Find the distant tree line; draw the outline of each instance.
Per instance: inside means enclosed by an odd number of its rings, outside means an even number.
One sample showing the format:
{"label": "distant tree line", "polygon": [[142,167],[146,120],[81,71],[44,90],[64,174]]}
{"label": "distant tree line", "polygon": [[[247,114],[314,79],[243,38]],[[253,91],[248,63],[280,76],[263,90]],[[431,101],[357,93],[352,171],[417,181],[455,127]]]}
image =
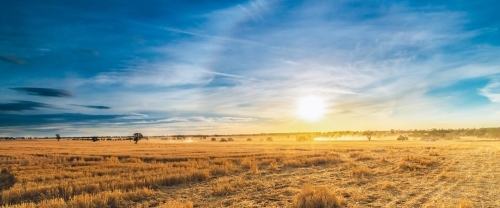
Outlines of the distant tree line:
{"label": "distant tree line", "polygon": [[[152,138],[156,138],[168,140],[176,140],[197,139],[201,140],[209,138],[239,136],[251,137],[260,136],[258,137],[267,136],[286,136],[289,138],[294,136],[297,141],[311,141],[315,138],[319,137],[336,139],[343,137],[352,137],[356,136],[367,137],[367,139],[401,135],[411,138],[425,138],[448,139],[456,139],[462,137],[476,137],[486,139],[500,139],[500,127],[493,127],[491,128],[470,128],[448,129],[438,129],[434,128],[430,129],[415,129],[405,130],[393,129],[385,131],[341,131],[319,132],[301,132],[279,133],[242,134],[226,135],[221,134],[207,135],[203,135],[199,134],[195,135],[181,135],[155,136],[142,137],[145,139]],[[64,137],[55,135],[55,137],[0,137],[0,140],[20,140],[43,139],[90,140],[94,137]],[[93,136],[97,137],[97,141],[105,141],[134,140],[135,136]]]}

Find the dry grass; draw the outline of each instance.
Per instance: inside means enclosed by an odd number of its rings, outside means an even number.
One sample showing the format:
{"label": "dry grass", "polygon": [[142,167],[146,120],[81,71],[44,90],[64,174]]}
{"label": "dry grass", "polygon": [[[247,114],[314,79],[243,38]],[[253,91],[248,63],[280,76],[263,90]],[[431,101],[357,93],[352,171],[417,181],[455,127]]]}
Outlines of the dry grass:
{"label": "dry grass", "polygon": [[257,174],[259,171],[259,169],[257,165],[256,164],[252,164],[249,170],[249,173],[252,174]]}
{"label": "dry grass", "polygon": [[374,158],[369,154],[364,152],[351,152],[350,154],[349,152],[349,156],[352,158],[355,158],[357,160],[370,160]]}
{"label": "dry grass", "polygon": [[474,207],[471,201],[467,199],[461,198],[459,201],[457,208],[472,208]]}
{"label": "dry grass", "polygon": [[384,190],[393,190],[397,189],[397,187],[396,183],[389,181],[381,181],[377,183],[377,187],[378,185],[379,189]]}
{"label": "dry grass", "polygon": [[232,194],[238,189],[244,186],[248,183],[241,175],[240,177],[230,178],[225,178],[219,179],[213,182],[212,185],[211,195],[216,196],[226,196]]}
{"label": "dry grass", "polygon": [[158,206],[156,207],[159,208],[193,208],[193,202],[190,201],[182,202],[174,200],[170,200],[165,203]]}
{"label": "dry grass", "polygon": [[436,178],[439,180],[456,180],[460,178],[460,175],[459,174],[455,172],[444,171],[442,172],[438,175],[437,176]]}
{"label": "dry grass", "polygon": [[333,192],[326,187],[327,186],[314,187],[311,185],[305,185],[302,190],[299,194],[294,197],[293,203],[289,206],[292,208],[337,208],[342,207],[346,205],[345,199],[341,196],[338,196]]}
{"label": "dry grass", "polygon": [[368,167],[367,167],[363,165],[361,166],[357,166],[352,168],[350,172],[352,176],[358,177],[362,177],[367,176],[373,173],[372,172]]}
{"label": "dry grass", "polygon": [[[274,142],[246,142],[247,137],[235,137],[233,142],[223,143],[206,140],[189,143],[149,140],[133,145],[127,141],[106,142],[68,141],[2,141],[0,156],[0,207],[194,207],[333,207],[337,206],[360,207],[440,207],[445,206],[472,207],[471,197],[488,207],[500,207],[496,184],[500,183],[498,159],[500,155],[497,143],[468,143],[453,141],[434,142],[410,141],[403,144],[395,141],[378,142],[352,141],[310,142],[306,143],[284,142],[278,137],[273,137]],[[254,141],[261,140],[257,136]],[[333,191],[323,185],[328,185]]]}
{"label": "dry grass", "polygon": [[275,161],[271,161],[268,165],[268,169],[271,170],[279,170],[279,167],[277,162]]}
{"label": "dry grass", "polygon": [[413,155],[410,154],[405,156],[401,159],[397,165],[397,169],[398,168],[402,170],[410,170],[414,171],[422,169],[426,169],[432,167],[432,166],[437,164],[437,160],[435,158],[431,158],[426,156],[417,157]]}

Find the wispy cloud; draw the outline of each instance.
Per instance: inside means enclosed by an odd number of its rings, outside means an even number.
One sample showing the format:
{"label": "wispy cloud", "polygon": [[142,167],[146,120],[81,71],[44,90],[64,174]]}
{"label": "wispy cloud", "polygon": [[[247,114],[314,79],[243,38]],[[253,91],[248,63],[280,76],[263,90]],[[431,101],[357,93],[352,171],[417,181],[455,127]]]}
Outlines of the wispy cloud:
{"label": "wispy cloud", "polygon": [[27,101],[15,101],[17,102],[9,103],[0,103],[0,111],[20,111],[35,110],[41,108],[53,108],[51,105],[43,103]]}
{"label": "wispy cloud", "polygon": [[6,62],[15,64],[19,65],[23,65],[27,63],[26,62],[25,60],[15,56],[9,55],[0,55],[0,60]]}
{"label": "wispy cloud", "polygon": [[83,126],[91,126],[104,121],[108,121],[121,118],[125,115],[96,115],[88,114],[68,113],[46,114],[16,114],[0,113],[0,127],[27,126],[43,126],[66,125],[73,125],[74,127]]}
{"label": "wispy cloud", "polygon": [[23,87],[17,87],[15,88],[9,88],[11,89],[19,92],[24,93],[31,95],[41,96],[48,97],[71,97],[72,95],[72,93],[68,91],[59,89],[43,88]]}
{"label": "wispy cloud", "polygon": [[136,85],[149,85],[164,86],[187,85],[199,85],[204,84],[210,81],[212,77],[206,70],[198,66],[188,65],[181,65],[163,64],[159,63],[148,65],[140,66],[121,71],[111,72],[105,72],[101,73],[95,77],[95,82],[102,84],[113,84]]}
{"label": "wispy cloud", "polygon": [[[42,18],[58,29],[47,30],[37,29],[44,34],[39,37],[51,37],[57,32],[77,39],[58,42],[33,37],[28,41],[0,42],[0,46],[19,55],[23,59],[1,56],[2,64],[15,70],[26,59],[30,79],[19,80],[12,74],[3,89],[13,86],[47,86],[51,88],[9,88],[18,92],[40,96],[33,99],[45,99],[49,97],[67,97],[65,105],[79,106],[66,111],[93,111],[105,108],[112,118],[104,117],[98,123],[118,129],[126,125],[154,132],[223,131],[279,131],[383,128],[386,124],[394,128],[423,128],[433,125],[448,125],[464,117],[471,118],[470,125],[479,121],[481,117],[489,119],[499,101],[500,48],[495,40],[486,38],[499,33],[496,26],[483,21],[479,25],[475,14],[484,12],[437,5],[386,1],[369,4],[354,4],[350,1],[325,2],[321,1],[291,2],[257,0],[177,12],[159,12],[154,15],[132,15],[119,9],[115,11],[81,10],[65,4],[48,8],[53,14],[78,12],[81,24],[76,25],[66,22],[53,22],[55,17]],[[315,95],[321,97],[329,108],[321,124],[308,124],[295,117],[296,102],[301,96]],[[12,46],[19,42],[34,42],[33,51],[26,51]],[[91,126],[92,120],[76,119],[74,123]],[[481,85],[469,86],[467,80],[482,79]],[[18,100],[21,95],[8,93],[8,100]],[[86,103],[90,98],[95,105],[79,105],[73,103]],[[120,32],[112,31],[110,25],[122,28]],[[82,131],[70,126],[64,127],[68,131]],[[60,70],[46,74],[47,68]],[[468,121],[455,122],[464,126]],[[70,89],[71,92],[53,88]]]}
{"label": "wispy cloud", "polygon": [[87,108],[96,109],[110,109],[112,108],[108,106],[92,105],[81,105],[75,104],[71,104],[69,105],[83,107]]}
{"label": "wispy cloud", "polygon": [[500,81],[498,78],[494,78],[488,85],[487,84],[484,88],[480,89],[481,94],[489,99],[493,102],[499,104],[500,104]]}

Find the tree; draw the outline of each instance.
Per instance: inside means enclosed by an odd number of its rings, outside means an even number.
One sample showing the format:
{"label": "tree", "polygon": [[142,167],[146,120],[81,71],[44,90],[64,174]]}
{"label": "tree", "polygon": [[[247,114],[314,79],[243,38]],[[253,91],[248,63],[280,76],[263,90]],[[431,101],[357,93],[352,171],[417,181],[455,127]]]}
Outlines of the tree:
{"label": "tree", "polygon": [[370,131],[366,131],[362,133],[364,134],[362,135],[365,135],[367,137],[368,141],[371,141],[371,138],[374,134],[374,132]]}
{"label": "tree", "polygon": [[92,141],[94,142],[98,141],[98,137],[92,137]]}
{"label": "tree", "polygon": [[397,141],[403,141],[408,140],[408,137],[407,136],[399,135],[399,138],[398,136]]}
{"label": "tree", "polygon": [[59,141],[61,138],[59,134],[57,134],[55,135],[57,140]]}
{"label": "tree", "polygon": [[296,141],[300,142],[313,141],[313,137],[299,136],[297,138],[296,136]]}
{"label": "tree", "polygon": [[134,139],[133,139],[135,142],[136,145],[138,141],[143,138],[143,135],[140,133],[136,133],[133,135]]}

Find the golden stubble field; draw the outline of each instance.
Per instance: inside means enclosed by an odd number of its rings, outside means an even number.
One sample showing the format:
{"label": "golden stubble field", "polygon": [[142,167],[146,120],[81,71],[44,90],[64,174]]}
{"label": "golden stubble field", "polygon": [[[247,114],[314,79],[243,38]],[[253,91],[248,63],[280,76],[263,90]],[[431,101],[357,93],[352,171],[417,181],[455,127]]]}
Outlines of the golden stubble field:
{"label": "golden stubble field", "polygon": [[142,140],[137,144],[127,141],[76,141],[63,139],[59,142],[50,140],[0,141],[0,175],[1,207],[500,207],[500,142],[475,140],[465,141],[411,141],[380,140],[295,142],[291,139],[275,137],[273,143],[257,138],[247,141],[248,137],[234,137],[234,142],[213,142],[209,140],[173,141],[154,139]]}

